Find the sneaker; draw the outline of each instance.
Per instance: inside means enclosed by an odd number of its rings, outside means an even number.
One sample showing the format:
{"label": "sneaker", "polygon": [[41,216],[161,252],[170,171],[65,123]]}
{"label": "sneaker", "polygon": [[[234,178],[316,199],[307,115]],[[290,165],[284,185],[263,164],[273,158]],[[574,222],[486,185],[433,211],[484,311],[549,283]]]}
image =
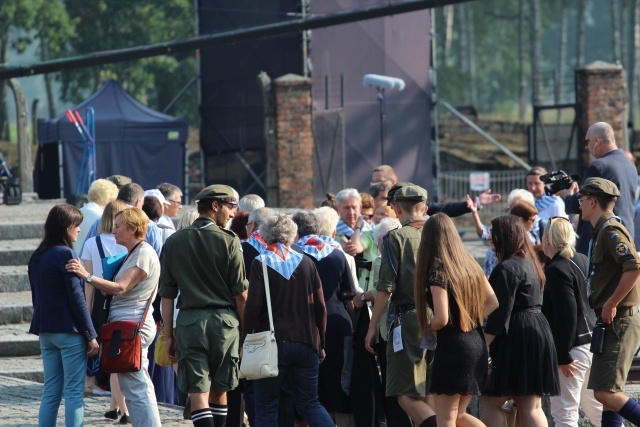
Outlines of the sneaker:
{"label": "sneaker", "polygon": [[123,425],[126,424],[130,424],[131,422],[129,415],[125,414],[124,413],[120,419],[119,423]]}
{"label": "sneaker", "polygon": [[115,409],[109,411],[104,414],[105,418],[111,419],[113,420],[117,420],[120,414],[120,410]]}

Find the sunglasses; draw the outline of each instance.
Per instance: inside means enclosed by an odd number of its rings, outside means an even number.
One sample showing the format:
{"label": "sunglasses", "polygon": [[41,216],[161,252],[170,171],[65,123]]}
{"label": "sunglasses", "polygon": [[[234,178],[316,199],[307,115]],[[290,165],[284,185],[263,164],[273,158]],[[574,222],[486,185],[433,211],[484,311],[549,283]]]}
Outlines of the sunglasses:
{"label": "sunglasses", "polygon": [[586,198],[579,198],[578,201],[580,207],[582,206],[584,201],[586,200],[590,200],[593,198],[589,197],[584,197]]}
{"label": "sunglasses", "polygon": [[554,216],[549,219],[549,223],[556,219],[561,219],[566,221],[570,223],[570,220],[568,218],[561,216]]}

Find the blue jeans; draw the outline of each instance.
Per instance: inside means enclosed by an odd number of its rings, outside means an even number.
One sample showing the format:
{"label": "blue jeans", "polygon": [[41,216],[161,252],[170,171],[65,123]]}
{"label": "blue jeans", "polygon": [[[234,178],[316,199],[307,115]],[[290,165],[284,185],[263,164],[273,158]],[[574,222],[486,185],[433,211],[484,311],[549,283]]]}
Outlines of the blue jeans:
{"label": "blue jeans", "polygon": [[318,399],[318,383],[319,357],[315,350],[308,344],[294,342],[278,341],[278,364],[279,372],[278,377],[256,380],[254,382],[256,417],[256,427],[278,427],[278,412],[282,387],[285,383],[293,398],[296,410],[308,423],[310,427],[324,427],[336,425]]}
{"label": "blue jeans", "polygon": [[58,411],[63,393],[65,398],[65,426],[82,427],[84,423],[84,390],[85,372],[87,361],[87,340],[78,333],[41,333],[39,337],[41,351],[44,368],[44,386],[41,404],[39,412],[39,427],[55,427]]}

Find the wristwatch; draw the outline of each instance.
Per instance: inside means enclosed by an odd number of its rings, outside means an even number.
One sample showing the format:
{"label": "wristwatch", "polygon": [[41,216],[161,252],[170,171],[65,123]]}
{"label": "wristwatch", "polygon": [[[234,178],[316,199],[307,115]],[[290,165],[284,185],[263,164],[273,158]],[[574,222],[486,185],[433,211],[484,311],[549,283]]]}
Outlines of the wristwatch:
{"label": "wristwatch", "polygon": [[93,279],[93,275],[91,273],[85,280],[87,283],[91,283]]}
{"label": "wristwatch", "polygon": [[363,292],[360,297],[360,298],[364,303],[366,300],[366,296],[364,292]]}

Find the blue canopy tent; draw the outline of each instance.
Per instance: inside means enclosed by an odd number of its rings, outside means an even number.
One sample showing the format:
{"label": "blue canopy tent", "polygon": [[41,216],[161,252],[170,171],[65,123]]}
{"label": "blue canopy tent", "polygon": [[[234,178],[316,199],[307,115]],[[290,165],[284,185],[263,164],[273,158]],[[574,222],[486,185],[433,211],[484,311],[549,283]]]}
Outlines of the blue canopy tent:
{"label": "blue canopy tent", "polygon": [[[97,178],[103,178],[116,174],[128,176],[145,189],[155,188],[159,183],[170,182],[185,191],[187,168],[185,161],[188,129],[187,121],[163,114],[145,106],[133,98],[115,80],[109,80],[99,90],[74,108],[84,117],[88,107],[93,107],[95,111]],[[50,120],[38,119],[38,152],[35,163],[34,176],[35,190],[41,199],[66,198],[73,195],[79,175],[84,145],[84,141],[74,125],[67,118],[64,113]]]}

